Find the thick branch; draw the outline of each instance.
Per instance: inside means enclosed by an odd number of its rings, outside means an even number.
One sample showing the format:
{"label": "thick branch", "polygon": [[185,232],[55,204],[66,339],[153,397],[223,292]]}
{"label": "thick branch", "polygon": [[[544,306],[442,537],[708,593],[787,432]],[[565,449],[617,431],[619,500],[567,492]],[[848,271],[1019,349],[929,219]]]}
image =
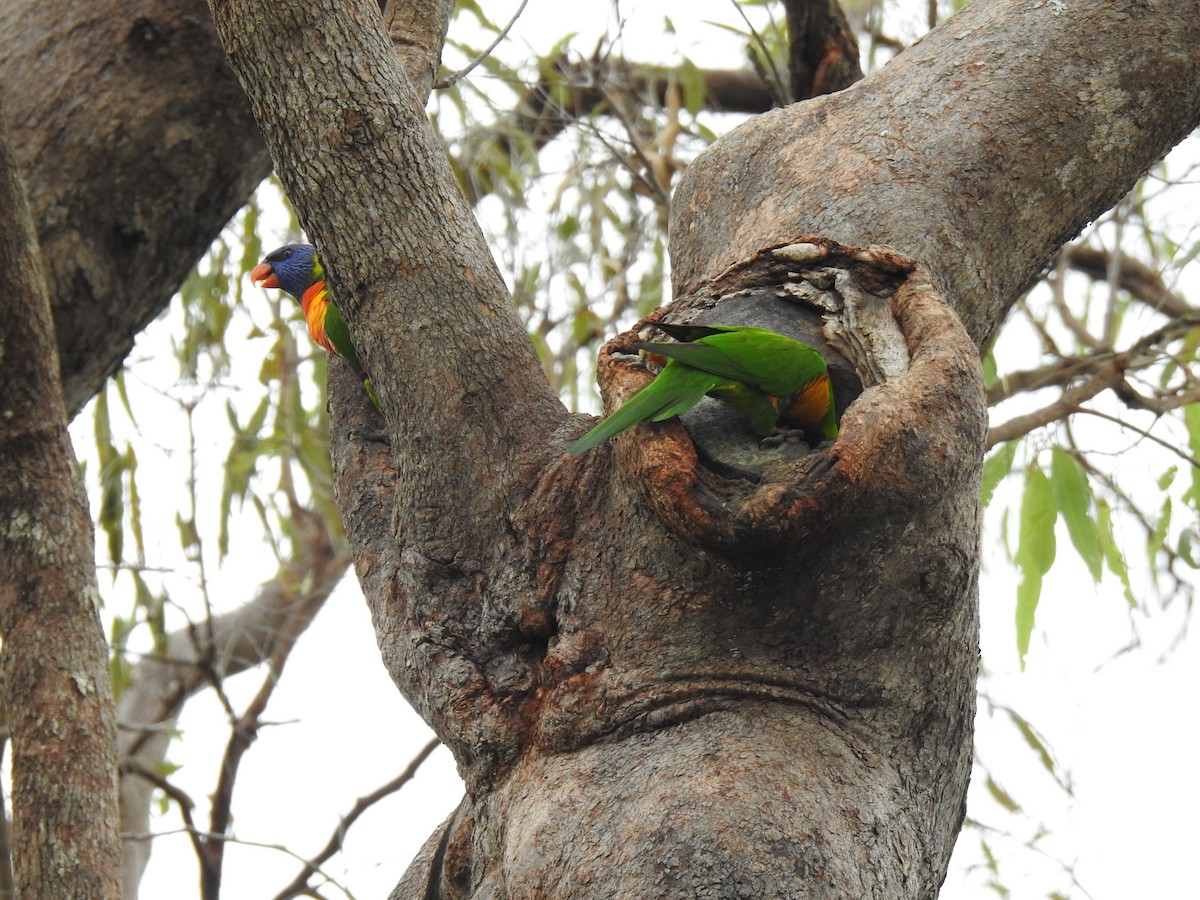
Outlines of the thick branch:
{"label": "thick branch", "polygon": [[[511,471],[503,461],[515,450],[537,446],[547,422],[564,415],[545,379],[494,263],[411,86],[399,68],[374,3],[308,4],[282,12],[270,3],[232,4],[218,1],[212,5],[222,38],[256,109],[271,113],[259,122],[300,219],[321,250],[337,296],[380,398],[403,470],[422,485],[414,496],[433,496],[465,522],[474,519],[484,543],[494,526],[499,497],[512,488]],[[254,20],[277,36],[270,43],[255,39]]]}
{"label": "thick branch", "polygon": [[[872,360],[849,344],[836,348],[856,357],[854,368],[866,375],[868,390],[844,411],[841,436],[832,448],[765,472],[762,480],[740,490],[712,478],[710,453],[704,442],[676,421],[636,429],[616,441],[617,460],[663,522],[690,541],[730,556],[789,554],[824,545],[829,532],[850,528],[849,522],[875,518],[898,505],[919,504],[931,490],[944,490],[946,474],[904,455],[907,448],[922,461],[931,456],[972,459],[982,445],[985,416],[976,354],[968,348],[959,323],[937,296],[927,276],[905,257],[872,248],[855,250],[817,239],[766,251],[707,285],[703,300],[689,299],[678,307],[717,305],[708,320],[738,324],[738,307],[751,302],[760,285],[775,288],[782,282],[816,306],[829,305],[829,317],[841,320],[836,334],[850,334],[882,359],[890,339],[901,344],[898,362]],[[609,342],[601,358],[599,378],[608,406],[612,409],[650,379],[633,353],[638,329]],[[868,334],[864,323],[881,306],[890,320],[893,306],[908,342],[909,362],[900,332]],[[919,445],[905,439],[912,422],[920,421],[927,431]],[[957,402],[941,405],[930,397],[953,397]],[[936,486],[917,477],[918,473],[937,480]]]}
{"label": "thick branch", "polygon": [[1129,0],[1118,3],[1032,6],[1019,0],[971,4],[877,72],[847,90],[758,117],[717,142],[691,165],[676,195],[671,233],[676,293],[686,292],[759,249],[787,243],[800,234],[822,234],[849,244],[885,243],[926,264],[979,346],[987,342],[1011,305],[1066,239],[1127,192],[1136,179],[1200,121],[1200,4],[1195,0],[1160,8]]}
{"label": "thick branch", "polygon": [[453,0],[391,0],[384,9],[385,28],[393,43],[400,65],[410,78],[422,105],[428,100],[438,69],[441,53],[454,5]]}
{"label": "thick branch", "polygon": [[[546,380],[488,249],[371,3],[312,3],[281,10],[268,0],[240,3],[213,0],[214,18],[255,109],[264,111],[261,128],[301,221],[323,254],[330,281],[380,399],[391,439],[391,464],[376,447],[367,448],[348,427],[357,414],[352,405],[334,402],[331,423],[339,498],[362,584],[377,622],[385,664],[414,704],[463,759],[463,742],[493,739],[479,722],[467,722],[454,698],[464,693],[482,703],[477,674],[415,635],[429,630],[468,641],[475,627],[511,627],[506,620],[479,619],[460,628],[465,612],[494,602],[499,587],[480,575],[512,543],[509,513],[528,493],[531,463],[552,451],[544,434],[566,415]],[[449,734],[436,708],[471,730],[471,736]],[[256,38],[267,28],[277,37],[268,43]],[[483,760],[500,749],[494,745],[479,750]],[[337,376],[332,382],[335,400],[341,395]]]}
{"label": "thick branch", "polygon": [[82,481],[69,437],[48,295],[34,229],[14,153],[0,115],[0,265],[8,275],[0,301],[0,377],[0,523],[0,636],[3,640],[2,673],[12,744],[13,865],[18,894],[29,897],[80,897],[114,900],[120,896],[114,715],[105,636],[95,607],[94,534]]}
{"label": "thick branch", "polygon": [[[1126,291],[1135,299],[1168,316],[1175,318],[1187,315],[1196,309],[1183,297],[1166,286],[1160,272],[1129,256],[1122,255],[1117,264],[1117,286]],[[1097,281],[1108,281],[1113,257],[1108,251],[1086,246],[1075,245],[1064,249],[1068,265],[1072,268],[1087,275]]]}
{"label": "thick branch", "polygon": [[105,0],[81,5],[15,0],[0,5],[0,33],[5,37],[0,72],[13,129],[13,142],[27,181],[54,312],[67,410],[72,416],[120,366],[138,333],[162,310],[193,265],[271,167],[241,89],[225,64],[204,0]]}
{"label": "thick branch", "polygon": [[844,89],[863,77],[857,40],[838,0],[784,0],[788,26],[790,87],[792,100],[803,100]]}

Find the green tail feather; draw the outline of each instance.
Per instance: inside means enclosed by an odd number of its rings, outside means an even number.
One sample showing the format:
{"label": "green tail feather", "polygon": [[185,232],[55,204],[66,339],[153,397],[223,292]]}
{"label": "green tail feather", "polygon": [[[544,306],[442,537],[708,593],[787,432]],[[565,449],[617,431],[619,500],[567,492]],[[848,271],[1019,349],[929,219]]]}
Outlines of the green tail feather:
{"label": "green tail feather", "polygon": [[617,410],[603,420],[573,444],[567,452],[572,455],[584,452],[644,420],[662,421],[693,407],[711,390],[722,382],[720,378],[670,362],[654,380],[636,393]]}

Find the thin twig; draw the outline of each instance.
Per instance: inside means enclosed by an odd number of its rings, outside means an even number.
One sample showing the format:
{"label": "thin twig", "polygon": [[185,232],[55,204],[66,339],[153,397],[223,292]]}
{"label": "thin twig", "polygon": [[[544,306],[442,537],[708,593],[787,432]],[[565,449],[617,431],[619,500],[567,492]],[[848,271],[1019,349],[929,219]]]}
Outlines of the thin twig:
{"label": "thin twig", "polygon": [[468,63],[466,67],[450,76],[435,83],[433,89],[443,89],[451,87],[481,64],[507,36],[527,5],[528,0],[521,0],[520,5],[505,27],[498,33],[494,41],[483,51]]}
{"label": "thin twig", "polygon": [[1090,415],[1107,420],[1135,433],[1146,439],[1158,444],[1195,468],[1200,469],[1200,460],[1186,453],[1167,441],[1154,435],[1148,431],[1137,427],[1115,416],[1093,409],[1080,407],[1078,412]]}
{"label": "thin twig", "polygon": [[752,37],[759,47],[765,62],[769,67],[775,86],[775,95],[780,105],[785,105],[789,99],[789,92],[782,75],[778,70],[775,60],[765,40],[753,25],[738,0],[731,0],[734,7],[742,18]]}
{"label": "thin twig", "polygon": [[[202,860],[204,855],[204,842],[197,831],[192,814],[195,804],[190,795],[170,782],[165,777],[133,760],[127,758],[121,762],[120,769],[121,774],[133,774],[154,785],[177,804],[187,833],[188,833],[198,858]],[[122,835],[123,841],[127,837]]]}
{"label": "thin twig", "polygon": [[398,790],[414,777],[418,769],[440,744],[439,738],[434,737],[415,755],[408,765],[396,778],[372,792],[358,799],[350,810],[342,817],[325,847],[310,860],[304,862],[304,867],[294,880],[277,895],[273,900],[286,900],[303,894],[309,889],[308,882],[312,875],[320,872],[320,866],[342,849],[345,836],[351,825],[371,806]]}
{"label": "thin twig", "polygon": [[[283,631],[295,630],[295,634],[285,634],[270,657],[268,671],[261,687],[245,711],[236,721],[223,759],[216,789],[213,795],[210,817],[210,833],[226,834],[231,818],[231,804],[234,785],[242,758],[254,741],[262,724],[261,717],[278,682],[291,651],[295,644],[294,638],[305,626],[293,621]],[[204,900],[219,900],[224,842],[206,842],[201,857],[201,894]]]}
{"label": "thin twig", "polygon": [[[239,846],[251,847],[276,851],[306,864],[307,860],[294,851],[283,845],[238,838],[229,835],[189,828],[180,828],[161,831],[125,834],[121,836],[127,840],[151,840],[181,834],[185,834],[215,844],[235,844]],[[340,891],[350,900],[354,900],[354,895],[349,889],[323,870],[318,870],[318,874],[330,885]]]}

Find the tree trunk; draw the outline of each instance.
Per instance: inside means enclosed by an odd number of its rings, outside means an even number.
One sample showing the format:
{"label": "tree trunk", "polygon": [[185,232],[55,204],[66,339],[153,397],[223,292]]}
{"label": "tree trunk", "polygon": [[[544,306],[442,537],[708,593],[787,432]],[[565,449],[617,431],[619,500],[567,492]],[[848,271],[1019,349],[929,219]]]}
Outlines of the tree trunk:
{"label": "tree trunk", "polygon": [[67,430],[50,307],[32,221],[9,141],[0,117],[0,261],[8,278],[0,303],[0,381],[5,386],[0,403],[0,563],[0,665],[12,742],[13,869],[18,897],[118,899],[120,895],[114,716],[105,635],[97,614],[93,530],[83,486]]}
{"label": "tree trunk", "polygon": [[[1200,97],[1196,2],[1155,10],[1131,2],[1070,9],[1005,0],[971,6],[878,74],[837,95],[760,116],[718,143],[689,168],[673,213],[674,317],[771,321],[814,336],[863,390],[845,410],[836,444],[782,461],[749,447],[750,462],[725,463],[676,421],[639,428],[580,458],[562,454],[589,422],[566,414],[551,394],[412,88],[396,65],[374,2],[316,3],[281,10],[266,0],[212,0],[217,24],[299,216],[316,243],[380,399],[391,438],[390,455],[355,436],[368,407],[348,370],[334,368],[333,441],[340,502],[385,662],[395,681],[456,754],[468,796],[407,872],[393,897],[935,897],[964,813],[977,656],[978,476],[986,425],[977,350],[1060,241],[1129,188],[1140,173],[1195,124]],[[627,334],[609,342],[599,376],[610,409],[648,380]]]}

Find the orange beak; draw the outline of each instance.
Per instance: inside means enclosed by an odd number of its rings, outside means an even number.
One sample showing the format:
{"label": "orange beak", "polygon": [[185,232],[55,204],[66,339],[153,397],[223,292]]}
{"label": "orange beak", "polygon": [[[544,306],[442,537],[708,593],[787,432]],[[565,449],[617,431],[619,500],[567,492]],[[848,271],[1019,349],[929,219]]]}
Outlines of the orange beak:
{"label": "orange beak", "polygon": [[250,281],[257,286],[264,288],[280,288],[274,271],[271,265],[267,263],[259,263],[250,272]]}

